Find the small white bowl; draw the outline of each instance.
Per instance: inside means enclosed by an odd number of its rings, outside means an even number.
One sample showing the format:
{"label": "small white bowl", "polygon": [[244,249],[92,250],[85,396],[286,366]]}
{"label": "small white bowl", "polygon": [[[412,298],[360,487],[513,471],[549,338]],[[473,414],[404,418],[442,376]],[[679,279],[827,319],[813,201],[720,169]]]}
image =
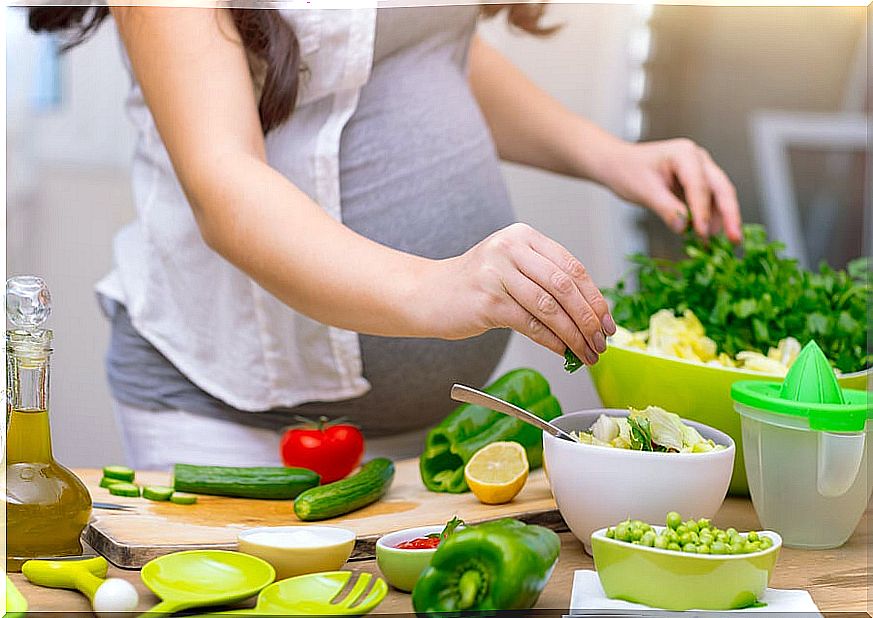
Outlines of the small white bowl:
{"label": "small white bowl", "polygon": [[[654,453],[574,443],[543,433],[545,466],[553,495],[561,514],[572,532],[584,545],[586,552],[591,553],[591,534],[596,530],[614,525],[629,518],[656,524],[663,523],[668,512],[677,510],[683,517],[710,518],[720,509],[730,483],[736,445],[727,434],[702,424],[682,419],[685,423],[697,429],[703,437],[727,447],[723,450],[700,453]],[[567,414],[550,421],[566,431],[583,431],[588,429],[602,413],[611,416],[628,416],[629,410],[595,409]]]}
{"label": "small white bowl", "polygon": [[[349,558],[355,546],[356,534],[352,531],[341,527],[312,525],[298,525],[294,526],[252,528],[239,533],[238,540],[239,551],[261,558],[271,564],[276,570],[277,580],[312,573],[339,570]],[[304,534],[306,538],[296,543],[292,540],[294,534]]]}

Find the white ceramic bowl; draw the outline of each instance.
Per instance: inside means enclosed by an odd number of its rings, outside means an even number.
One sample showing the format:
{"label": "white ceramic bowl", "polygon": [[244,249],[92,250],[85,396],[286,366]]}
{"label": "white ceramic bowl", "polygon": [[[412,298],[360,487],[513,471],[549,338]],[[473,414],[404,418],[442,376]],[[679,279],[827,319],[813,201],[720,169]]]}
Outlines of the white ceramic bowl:
{"label": "white ceramic bowl", "polygon": [[[308,525],[253,528],[240,532],[237,539],[239,551],[253,555],[267,561],[275,568],[277,580],[313,573],[339,570],[349,558],[355,546],[356,534],[350,530],[334,526]],[[303,543],[286,542],[287,536],[304,532],[307,538]]]}
{"label": "white ceramic bowl", "polygon": [[[685,423],[697,429],[703,437],[728,447],[724,450],[692,454],[644,452],[573,443],[544,434],[544,461],[552,492],[561,513],[573,534],[583,543],[587,552],[591,553],[590,536],[595,530],[616,524],[628,518],[641,520],[654,525],[663,524],[668,511],[677,511],[685,518],[713,517],[720,507],[730,483],[736,444],[727,434],[702,424],[682,419]],[[595,409],[566,414],[551,421],[566,431],[586,431],[600,415],[627,416],[630,411],[615,409]]]}

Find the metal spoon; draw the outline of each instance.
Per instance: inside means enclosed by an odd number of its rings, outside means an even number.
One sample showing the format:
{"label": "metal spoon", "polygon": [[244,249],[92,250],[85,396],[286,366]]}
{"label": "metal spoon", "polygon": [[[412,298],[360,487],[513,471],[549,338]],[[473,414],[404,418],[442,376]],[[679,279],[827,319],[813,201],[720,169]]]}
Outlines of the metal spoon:
{"label": "metal spoon", "polygon": [[489,409],[515,417],[538,428],[555,437],[575,442],[580,442],[571,434],[525,410],[497,397],[465,385],[453,384],[451,391],[451,398],[456,401],[482,406]]}

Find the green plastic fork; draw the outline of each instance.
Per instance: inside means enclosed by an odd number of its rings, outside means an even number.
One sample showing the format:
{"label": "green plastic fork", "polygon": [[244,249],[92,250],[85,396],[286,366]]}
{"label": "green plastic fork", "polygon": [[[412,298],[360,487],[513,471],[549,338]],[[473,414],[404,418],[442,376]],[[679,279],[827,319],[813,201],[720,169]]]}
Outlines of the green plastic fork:
{"label": "green plastic fork", "polygon": [[354,573],[350,571],[337,571],[303,575],[276,582],[265,588],[259,595],[255,608],[214,613],[201,616],[241,615],[292,615],[296,616],[313,615],[364,615],[376,608],[387,595],[388,587],[383,579],[377,578],[370,589],[370,583],[373,577],[370,573],[361,573],[346,595],[342,595]]}

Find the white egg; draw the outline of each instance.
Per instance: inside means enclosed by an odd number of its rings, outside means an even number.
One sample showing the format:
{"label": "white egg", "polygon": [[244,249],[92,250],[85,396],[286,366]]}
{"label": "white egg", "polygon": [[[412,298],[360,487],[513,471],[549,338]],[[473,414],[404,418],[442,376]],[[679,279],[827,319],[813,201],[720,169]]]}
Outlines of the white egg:
{"label": "white egg", "polygon": [[96,614],[102,618],[109,618],[113,612],[130,612],[135,610],[139,602],[139,596],[133,585],[125,580],[117,578],[109,578],[96,591],[92,605]]}

